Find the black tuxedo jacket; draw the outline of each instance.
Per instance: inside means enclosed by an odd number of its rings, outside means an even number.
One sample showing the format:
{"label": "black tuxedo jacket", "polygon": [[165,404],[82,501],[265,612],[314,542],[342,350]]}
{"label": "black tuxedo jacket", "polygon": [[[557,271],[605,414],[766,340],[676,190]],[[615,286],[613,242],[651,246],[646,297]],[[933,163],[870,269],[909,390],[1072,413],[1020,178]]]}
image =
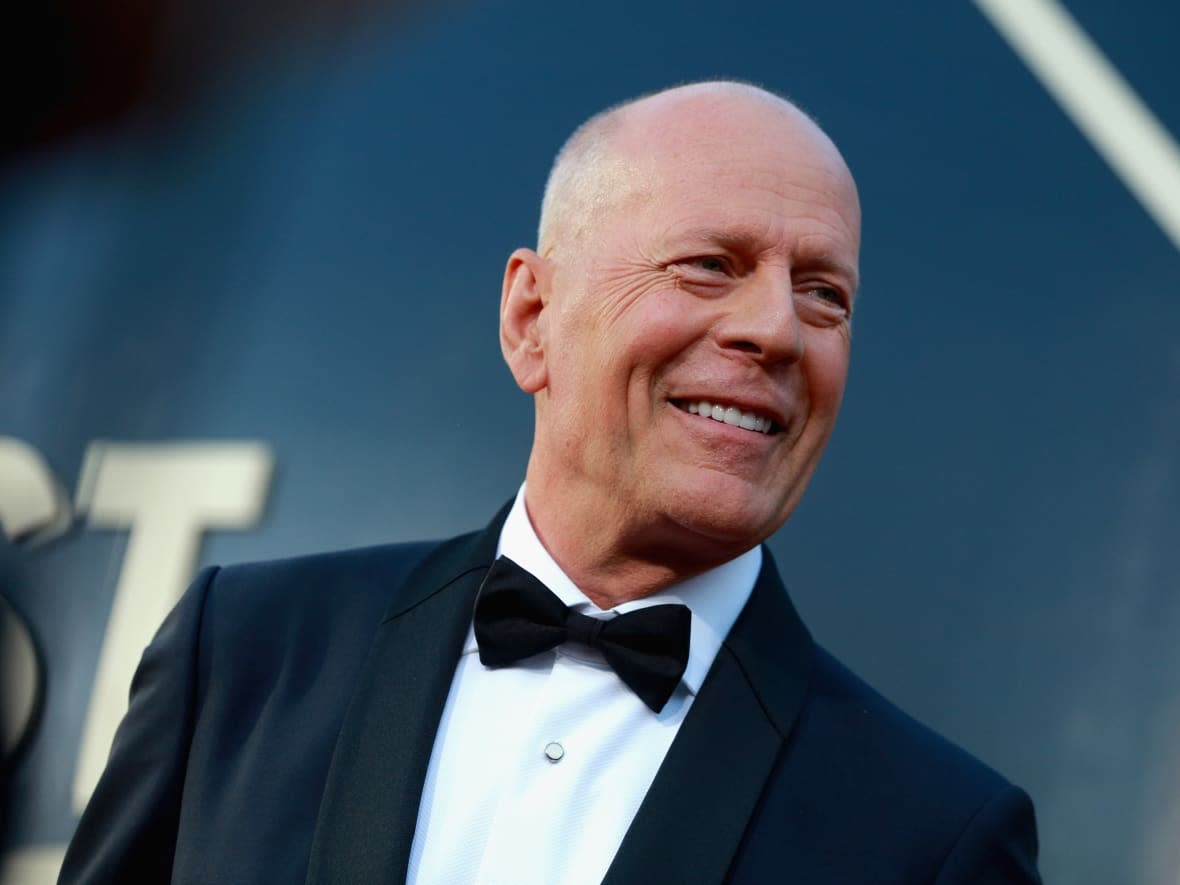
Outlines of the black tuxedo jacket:
{"label": "black tuxedo jacket", "polygon": [[[486,531],[440,544],[397,545],[202,572],[144,654],[108,765],[67,853],[62,883],[391,883],[404,880],[422,788],[436,730],[482,578],[494,556],[503,511]],[[814,643],[793,609],[768,554],[751,598],[728,636],[607,874],[608,883],[939,883],[1036,883],[1036,838],[1031,804],[1023,791],[890,705]]]}

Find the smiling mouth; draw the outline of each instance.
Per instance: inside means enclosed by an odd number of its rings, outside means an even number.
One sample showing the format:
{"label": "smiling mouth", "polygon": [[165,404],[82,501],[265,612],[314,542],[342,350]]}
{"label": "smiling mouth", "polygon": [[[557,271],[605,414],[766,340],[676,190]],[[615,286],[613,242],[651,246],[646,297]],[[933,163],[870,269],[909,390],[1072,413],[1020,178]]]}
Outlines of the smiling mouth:
{"label": "smiling mouth", "polygon": [[671,400],[672,404],[681,411],[707,418],[739,428],[767,435],[776,433],[781,429],[774,420],[751,411],[743,411],[735,406],[705,401]]}

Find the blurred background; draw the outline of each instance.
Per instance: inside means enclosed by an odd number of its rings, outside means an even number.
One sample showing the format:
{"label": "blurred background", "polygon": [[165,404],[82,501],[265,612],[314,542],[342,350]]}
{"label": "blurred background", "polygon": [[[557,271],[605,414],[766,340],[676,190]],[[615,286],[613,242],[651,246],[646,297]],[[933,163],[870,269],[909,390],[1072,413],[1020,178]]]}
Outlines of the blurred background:
{"label": "blurred background", "polygon": [[[771,544],[801,613],[818,639],[894,700],[1028,789],[1037,807],[1047,882],[1180,884],[1180,240],[1163,219],[1180,167],[1150,166],[1138,193],[1095,145],[983,2],[745,2],[723,8],[695,0],[558,4],[536,0],[260,0],[245,6],[220,0],[49,0],[11,11],[0,169],[0,595],[6,793],[0,882],[50,882],[125,703],[127,677],[152,631],[199,565],[445,535],[479,527],[520,484],[531,434],[531,405],[501,363],[496,332],[500,277],[509,251],[531,244],[549,160],[573,126],[608,103],[680,81],[720,76],[750,79],[795,97],[840,144],[860,184],[866,228],[852,370],[841,422],[804,504]],[[1166,133],[1180,133],[1180,5],[1171,0],[1065,0],[1065,9]],[[1060,36],[1041,20],[1031,33],[1046,48]]]}

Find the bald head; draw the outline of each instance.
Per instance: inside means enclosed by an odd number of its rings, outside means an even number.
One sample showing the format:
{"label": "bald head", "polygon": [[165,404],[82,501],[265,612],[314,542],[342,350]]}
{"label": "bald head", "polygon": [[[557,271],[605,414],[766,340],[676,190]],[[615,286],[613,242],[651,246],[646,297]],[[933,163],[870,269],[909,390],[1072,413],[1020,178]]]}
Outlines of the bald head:
{"label": "bald head", "polygon": [[860,216],[853,180],[835,147],[810,119],[789,102],[755,87],[729,82],[683,86],[630,102],[592,119],[569,140],[554,166],[545,197],[539,250],[515,249],[506,266],[501,298],[500,345],[518,386],[534,397],[535,431],[527,475],[527,505],[542,542],[570,577],[595,601],[634,598],[735,557],[771,535],[789,516],[809,481],[835,421],[846,375],[857,280]]}
{"label": "bald head", "polygon": [[710,129],[724,137],[727,126],[738,126],[742,116],[776,116],[830,152],[839,167],[846,168],[834,144],[810,117],[788,99],[751,84],[733,81],[707,81],[667,89],[620,103],[593,116],[574,131],[558,153],[546,183],[538,233],[538,252],[549,256],[560,243],[576,243],[608,209],[642,194],[647,188],[642,161],[661,148],[670,149],[672,161],[678,153],[692,149],[694,132],[704,137]]}

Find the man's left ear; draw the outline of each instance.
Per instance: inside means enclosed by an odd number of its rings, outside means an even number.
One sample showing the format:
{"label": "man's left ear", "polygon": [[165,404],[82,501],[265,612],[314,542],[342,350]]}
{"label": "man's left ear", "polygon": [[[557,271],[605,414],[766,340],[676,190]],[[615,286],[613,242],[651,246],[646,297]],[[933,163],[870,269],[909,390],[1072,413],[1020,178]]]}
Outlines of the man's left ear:
{"label": "man's left ear", "polygon": [[549,287],[551,280],[551,264],[531,249],[521,248],[514,251],[508,260],[503,281],[500,311],[500,338],[503,355],[519,387],[526,393],[535,394],[547,385],[547,377],[545,354],[542,336],[542,314],[549,301]]}

